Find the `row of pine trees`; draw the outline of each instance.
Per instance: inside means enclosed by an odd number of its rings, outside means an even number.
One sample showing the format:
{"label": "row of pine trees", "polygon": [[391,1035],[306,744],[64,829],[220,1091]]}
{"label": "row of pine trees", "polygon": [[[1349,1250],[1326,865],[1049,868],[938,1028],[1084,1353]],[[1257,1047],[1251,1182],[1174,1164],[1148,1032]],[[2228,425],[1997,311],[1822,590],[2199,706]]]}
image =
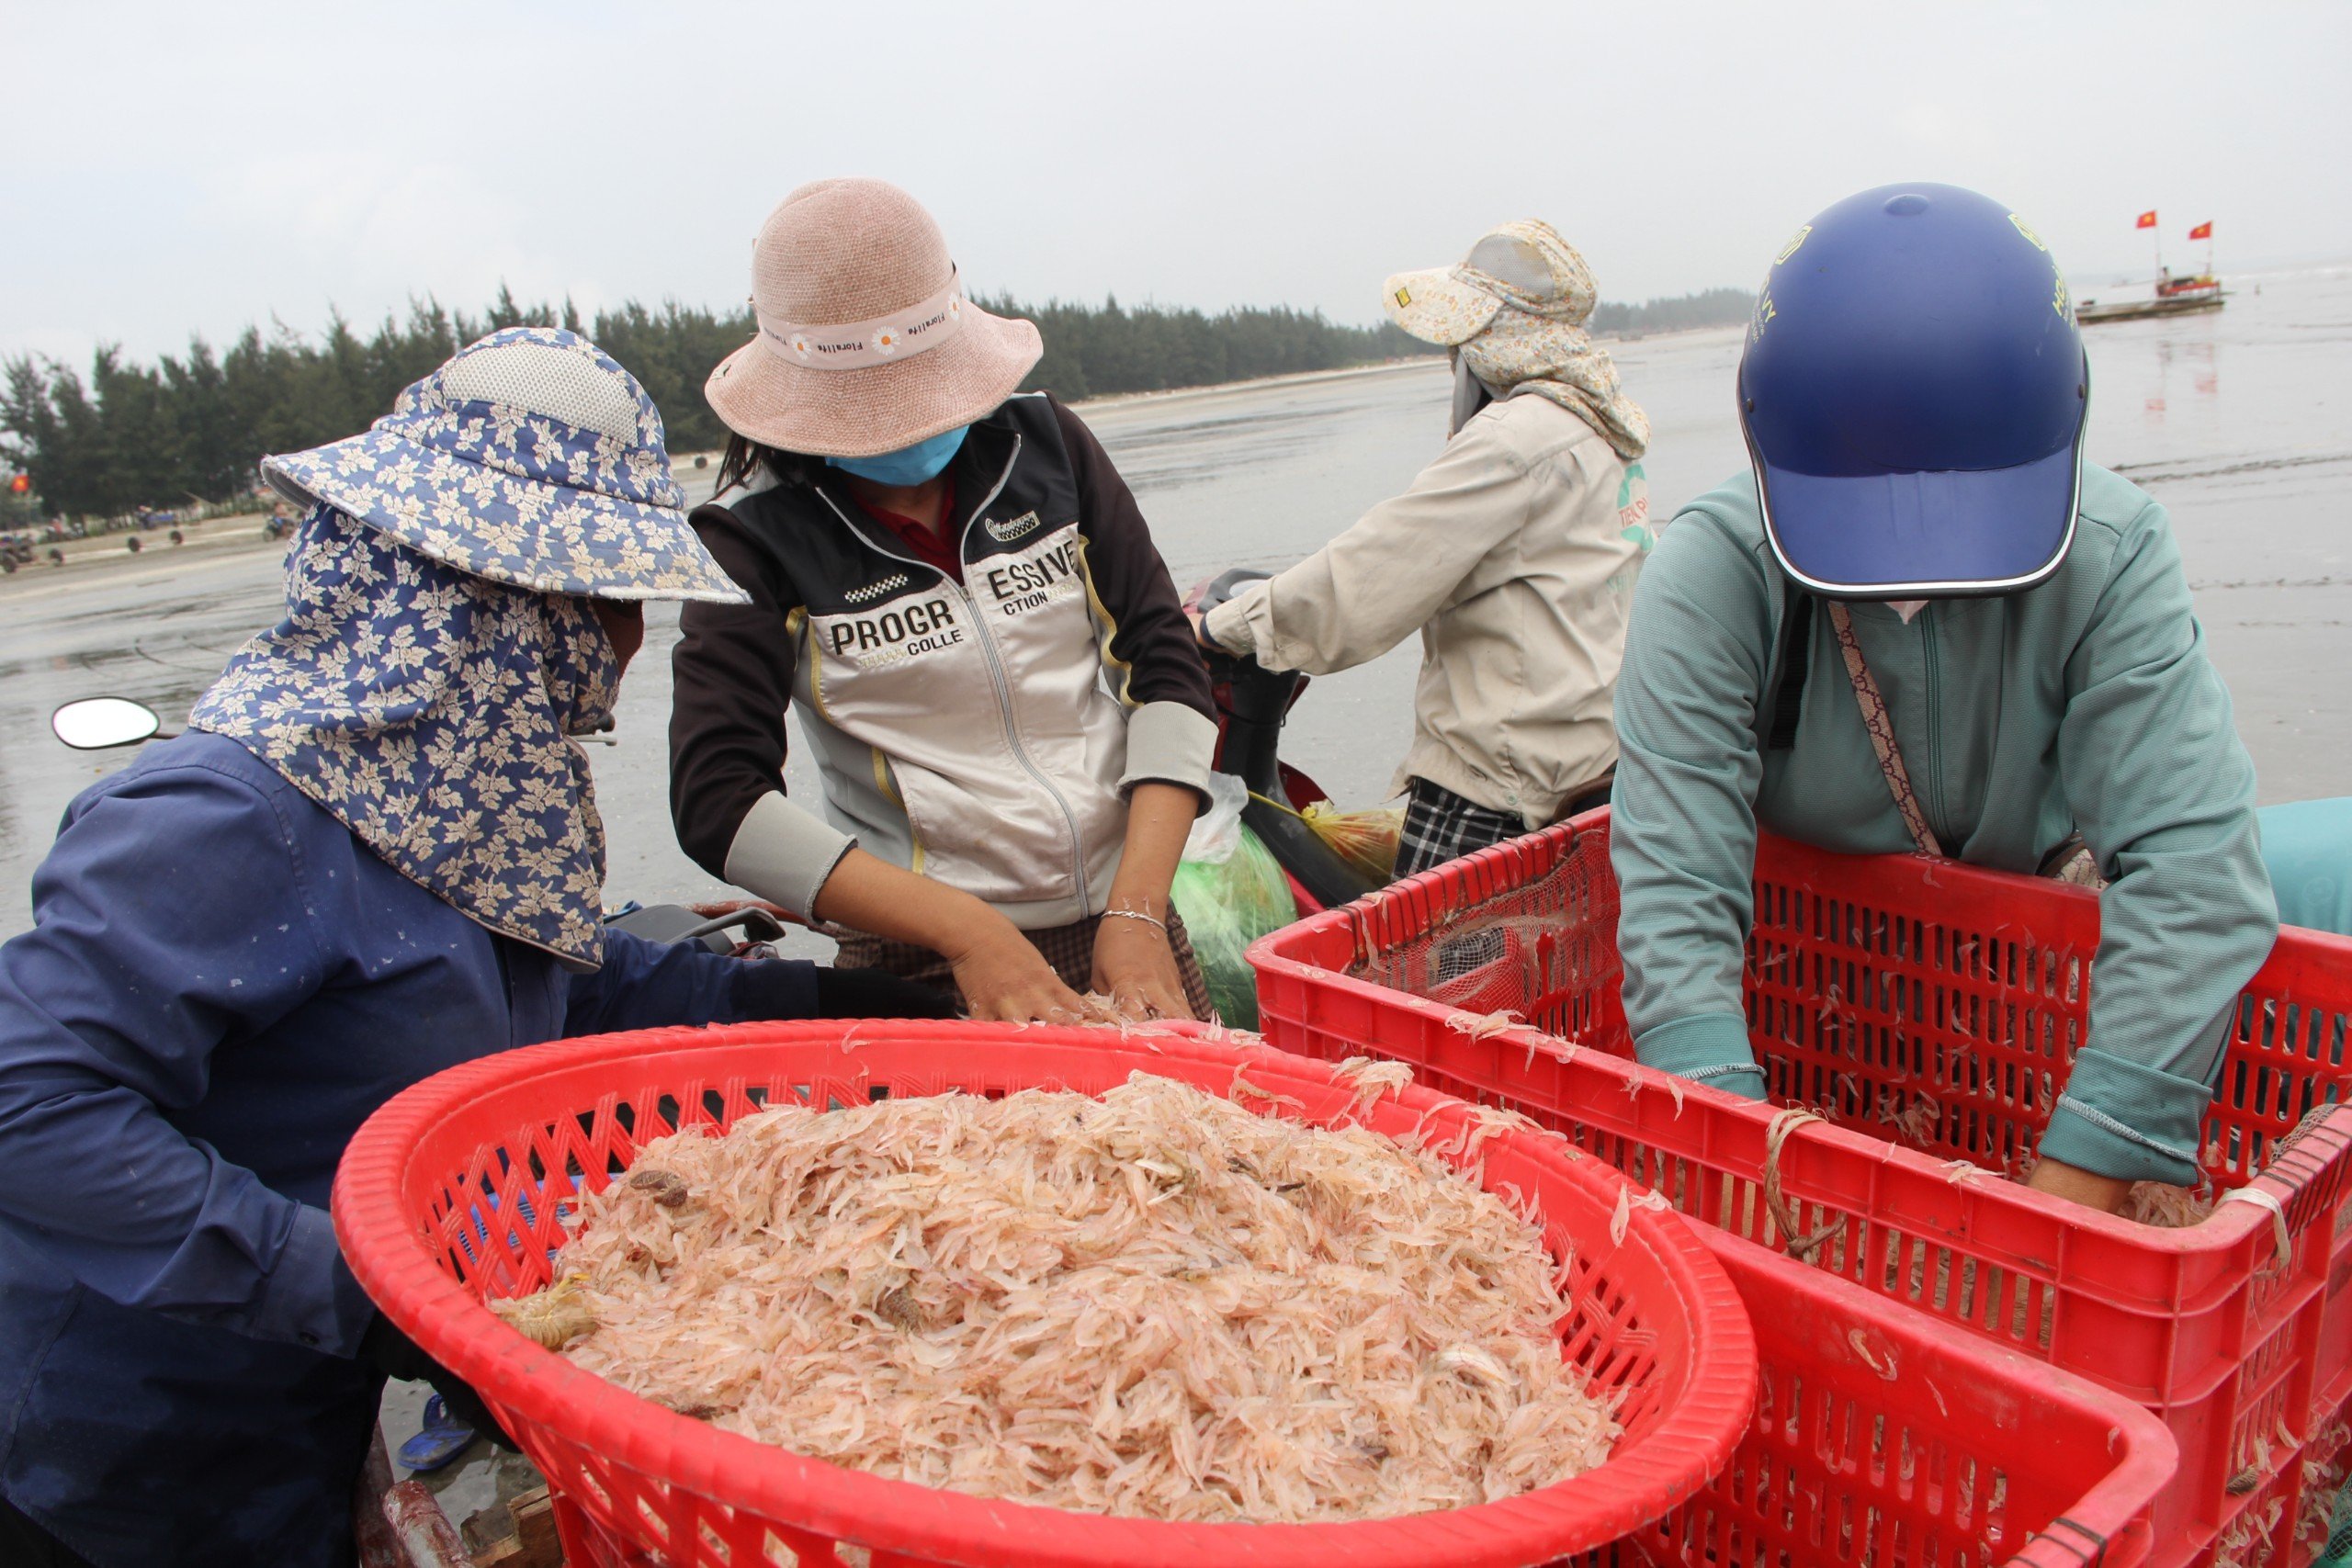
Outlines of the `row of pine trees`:
{"label": "row of pine trees", "polygon": [[[633,302],[582,321],[571,306],[522,305],[505,289],[479,317],[426,300],[364,336],[337,313],[316,337],[252,327],[222,351],[197,337],[184,353],[138,364],[109,345],[96,352],[85,376],[76,367],[24,355],[7,361],[0,394],[0,457],[29,478],[31,493],[13,509],[12,525],[37,516],[94,519],[232,499],[251,492],[261,456],[319,445],[361,430],[389,409],[399,391],[479,335],[506,326],[544,323],[583,330],[640,379],[663,413],[673,452],[716,448],[727,436],[700,395],[708,370],[752,334],[749,308],[727,316],[671,302],[657,310]],[[1430,351],[1390,324],[1356,328],[1294,309],[1234,309],[1217,314],[1150,305],[1124,309],[1114,297],[1100,305],[982,300],[987,309],[1035,321],[1046,352],[1027,384],[1071,400],[1334,368]],[[1602,304],[1594,326],[1619,333],[1728,322],[1745,317],[1747,296],[1722,289],[1640,306]]]}

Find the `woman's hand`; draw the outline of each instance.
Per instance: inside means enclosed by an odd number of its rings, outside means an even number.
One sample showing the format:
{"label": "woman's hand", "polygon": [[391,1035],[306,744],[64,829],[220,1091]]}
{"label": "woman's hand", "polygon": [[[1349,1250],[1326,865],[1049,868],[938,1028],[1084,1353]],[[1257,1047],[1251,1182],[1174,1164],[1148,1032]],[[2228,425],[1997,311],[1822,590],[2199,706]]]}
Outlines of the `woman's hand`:
{"label": "woman's hand", "polygon": [[854,929],[925,948],[946,957],[971,1018],[997,1021],[1078,1022],[1088,1014],[1086,1002],[1061,981],[1038,951],[1005,917],[970,895],[888,863],[854,847],[845,853],[813,900],[815,915]]}
{"label": "woman's hand", "polygon": [[1110,998],[1115,1015],[1132,1021],[1153,1017],[1193,1018],[1165,924],[1170,915],[1170,888],[1201,798],[1193,789],[1160,782],[1138,783],[1131,792],[1123,858],[1095,935],[1091,982],[1094,991]]}
{"label": "woman's hand", "polygon": [[1235,568],[1195,584],[1183,597],[1182,607],[1199,647],[1209,653],[1233,657],[1235,652],[1210,635],[1206,623],[1209,613],[1251,585],[1270,579],[1270,573],[1253,569]]}
{"label": "woman's hand", "polygon": [[1095,991],[1110,998],[1116,1016],[1135,1022],[1152,1018],[1190,1019],[1193,1016],[1186,999],[1182,977],[1165,928],[1150,920],[1109,912],[1100,922],[1094,942],[1092,985]]}
{"label": "woman's hand", "polygon": [[2111,1213],[2120,1210],[2131,1192],[2131,1181],[2107,1177],[2047,1157],[2039,1160],[2023,1183],[2030,1190],[2064,1199],[2086,1207]]}
{"label": "woman's hand", "polygon": [[1079,1023],[1090,1015],[1087,1002],[1063,983],[1035,945],[1006,919],[989,910],[988,919],[974,923],[972,940],[941,951],[948,959],[971,1019],[1016,1022]]}

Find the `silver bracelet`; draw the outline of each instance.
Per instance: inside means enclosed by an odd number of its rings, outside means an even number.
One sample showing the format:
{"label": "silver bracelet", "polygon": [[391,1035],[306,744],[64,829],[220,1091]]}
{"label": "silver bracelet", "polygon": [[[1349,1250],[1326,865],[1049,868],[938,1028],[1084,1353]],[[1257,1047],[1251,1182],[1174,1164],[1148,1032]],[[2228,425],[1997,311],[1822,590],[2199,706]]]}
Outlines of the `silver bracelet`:
{"label": "silver bracelet", "polygon": [[1141,911],[1117,908],[1105,909],[1102,918],[1122,918],[1138,920],[1154,927],[1166,935],[1168,929],[1164,921]]}

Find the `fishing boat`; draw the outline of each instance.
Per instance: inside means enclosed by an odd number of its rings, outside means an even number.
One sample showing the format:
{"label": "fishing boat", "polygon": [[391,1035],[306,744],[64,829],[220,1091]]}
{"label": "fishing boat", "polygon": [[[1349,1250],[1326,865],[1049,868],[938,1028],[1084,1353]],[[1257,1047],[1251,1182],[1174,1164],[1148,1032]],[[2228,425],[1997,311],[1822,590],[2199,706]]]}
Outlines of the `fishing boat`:
{"label": "fishing boat", "polygon": [[2219,277],[2209,272],[2176,277],[2166,273],[2160,276],[2151,297],[2100,302],[2086,298],[2079,301],[2075,313],[2078,323],[2085,324],[2196,313],[2220,310],[2227,299]]}
{"label": "fishing boat", "polygon": [[[2226,298],[2211,259],[2212,223],[2209,220],[2188,231],[2190,239],[2207,242],[2207,265],[2199,274],[2176,276],[2162,265],[2160,240],[2156,256],[2156,276],[2151,296],[2102,303],[2086,298],[2078,301],[2075,316],[2078,323],[2086,324],[2203,312],[2222,309]],[[2154,209],[2140,214],[2135,227],[2154,230],[2158,217]]]}

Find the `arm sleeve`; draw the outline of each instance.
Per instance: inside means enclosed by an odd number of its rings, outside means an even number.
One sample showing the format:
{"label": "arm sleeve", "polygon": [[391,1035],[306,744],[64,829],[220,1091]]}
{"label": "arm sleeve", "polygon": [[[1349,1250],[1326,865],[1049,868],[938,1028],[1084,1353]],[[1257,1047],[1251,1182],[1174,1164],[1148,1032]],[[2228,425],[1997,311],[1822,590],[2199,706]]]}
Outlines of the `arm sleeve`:
{"label": "arm sleeve", "polygon": [[1208,677],[1171,579],[1132,493],[1108,455],[1085,423],[1056,400],[1053,408],[1078,484],[1088,582],[1108,632],[1103,652],[1122,700],[1130,705],[1127,767],[1119,784],[1124,790],[1142,782],[1166,782],[1204,792],[1217,735]]}
{"label": "arm sleeve", "polygon": [[656,943],[622,931],[605,930],[604,963],[596,972],[571,977],[565,1030],[572,1035],[682,1025],[694,1026],[771,1019],[811,1018],[817,1015],[815,966],[806,961],[776,959],[748,960],[719,954],[696,942]]}
{"label": "arm sleeve", "polygon": [[2089,1032],[2041,1146],[2052,1157],[2112,1177],[2187,1184],[2197,1180],[2200,1122],[2236,996],[2272,947],[2278,914],[2259,852],[2253,766],[2234,728],[2229,695],[2207,658],[2176,545],[2159,511],[2134,523],[2066,669],[2068,701],[2058,740],[2061,773],[2075,823],[2111,884],[2103,895]]}
{"label": "arm sleeve", "polygon": [[673,822],[680,845],[707,872],[807,918],[824,882],[854,840],[785,797],[786,720],[797,663],[788,618],[798,599],[778,568],[741,535],[741,526],[724,508],[706,506],[693,515],[698,534],[725,570],[752,598],[747,606],[690,603],[681,612],[681,637],[673,651],[670,793]]}
{"label": "arm sleeve", "polygon": [[13,1232],[96,1293],[124,1305],[345,1355],[354,1354],[374,1310],[341,1259],[327,1213],[278,1193],[173,1126],[164,1112],[195,1104],[206,1093],[213,1052],[280,1019],[319,990],[328,966],[311,919],[299,846],[267,798],[245,784],[200,768],[156,770],[102,795],[72,817],[33,880],[34,928],[0,948],[0,1209]]}
{"label": "arm sleeve", "polygon": [[1541,480],[1500,441],[1478,425],[1464,428],[1401,494],[1380,503],[1317,552],[1268,581],[1253,584],[1209,614],[1206,630],[1217,643],[1270,669],[1324,674],[1351,668],[1377,657],[1419,629],[1451,599],[1479,561],[1525,525],[1535,505]]}
{"label": "arm sleeve", "polygon": [[1667,530],[1639,581],[1615,703],[1621,757],[1612,803],[1611,858],[1622,898],[1619,931],[1628,1020],[1642,1063],[1732,1092],[1761,1099],[1764,1082],[1747,1034],[1741,988],[1744,946],[1752,916],[1752,878],[1757,833],[1753,804],[1761,776],[1753,720],[1773,640],[1770,590],[1758,563],[1706,513],[1688,513]]}

